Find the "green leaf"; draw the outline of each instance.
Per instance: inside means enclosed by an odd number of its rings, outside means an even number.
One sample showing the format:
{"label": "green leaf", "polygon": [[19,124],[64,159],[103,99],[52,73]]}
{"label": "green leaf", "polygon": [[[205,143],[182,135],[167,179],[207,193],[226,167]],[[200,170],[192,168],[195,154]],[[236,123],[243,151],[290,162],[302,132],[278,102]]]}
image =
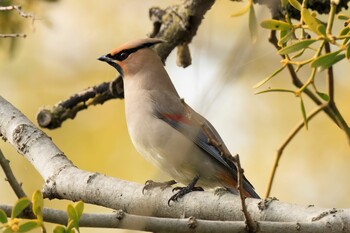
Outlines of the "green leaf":
{"label": "green leaf", "polygon": [[295,92],[291,90],[283,89],[266,89],[268,90],[258,91],[260,92],[255,92],[255,94],[259,94],[271,92],[284,92],[291,93],[295,94]]}
{"label": "green leaf", "polygon": [[255,43],[257,39],[258,31],[258,25],[255,12],[253,5],[254,4],[250,4],[249,17],[249,29],[251,37],[252,43]]}
{"label": "green leaf", "polygon": [[316,92],[323,100],[328,101],[329,101],[330,97],[329,98],[328,94],[317,91]]}
{"label": "green leaf", "polygon": [[1,209],[0,210],[0,222],[3,223],[7,223],[8,222],[6,213]]}
{"label": "green leaf", "polygon": [[305,128],[308,129],[308,121],[305,108],[303,100],[301,96],[300,97],[300,104],[303,118],[304,122]]}
{"label": "green leaf", "polygon": [[350,28],[349,27],[345,27],[340,31],[339,36],[344,36],[348,34],[350,30]]}
{"label": "green leaf", "polygon": [[250,8],[250,5],[252,4],[247,4],[245,7],[235,13],[231,15],[231,17],[235,17],[240,16],[246,13],[247,13]]}
{"label": "green leaf", "polygon": [[256,84],[253,88],[257,88],[261,86],[267,82],[276,75],[284,69],[287,65],[286,64],[284,65],[275,71],[268,77]]}
{"label": "green leaf", "polygon": [[58,225],[54,227],[56,228],[53,229],[53,233],[66,233],[66,228],[64,226]]}
{"label": "green leaf", "polygon": [[294,59],[300,57],[302,54],[303,56],[303,52],[304,53],[306,49],[303,49],[301,50],[292,56],[291,55],[291,59]]}
{"label": "green leaf", "polygon": [[278,42],[278,46],[282,47],[290,40],[291,40],[293,34],[293,30],[290,30],[286,31],[280,31],[280,40]]}
{"label": "green leaf", "polygon": [[11,231],[13,230],[8,226],[1,232],[4,233],[12,233],[15,231]]}
{"label": "green leaf", "polygon": [[292,28],[293,27],[289,24],[285,22],[277,20],[273,20],[274,19],[270,20],[265,20],[260,23],[261,27],[266,28],[264,29],[275,30],[288,30]]}
{"label": "green leaf", "polygon": [[319,24],[317,27],[317,31],[319,32],[319,35],[324,35],[322,36],[326,37],[326,29],[324,25],[323,24]]}
{"label": "green leaf", "polygon": [[346,49],[346,54],[345,52],[346,56],[346,57],[349,61],[350,57],[350,45],[348,45]]}
{"label": "green leaf", "polygon": [[67,226],[67,232],[69,232],[73,229],[75,225],[74,220],[71,219],[68,223]]}
{"label": "green leaf", "polygon": [[343,54],[338,54],[342,51],[340,50],[334,52],[325,54],[315,59],[310,65],[312,68],[321,67],[321,70],[327,69],[328,68],[344,58],[346,56]]}
{"label": "green leaf", "polygon": [[307,8],[302,8],[301,12],[302,18],[305,23],[309,28],[310,30],[319,35],[325,35],[321,32],[325,31],[325,28],[323,31],[322,26],[323,26],[324,29],[324,26],[318,22],[317,20],[310,12]]}
{"label": "green leaf", "polygon": [[35,220],[31,220],[19,225],[19,231],[17,232],[27,232],[32,230],[38,227],[39,227],[39,225],[37,221]]}
{"label": "green leaf", "polygon": [[43,220],[42,212],[43,208],[43,200],[42,193],[38,190],[37,190],[33,193],[32,200],[32,204],[33,202],[32,208],[33,212],[37,217],[40,222],[44,221]]}
{"label": "green leaf", "polygon": [[22,211],[30,205],[30,201],[27,197],[23,197],[23,198],[18,199],[15,205],[12,210],[11,217],[13,219],[17,217]]}
{"label": "green leaf", "polygon": [[77,214],[74,208],[71,204],[68,204],[67,209],[67,213],[70,220],[72,220],[76,221],[78,219]]}
{"label": "green leaf", "polygon": [[[339,36],[345,36],[350,34],[350,28],[348,27],[344,27],[346,28],[343,28],[339,34]],[[349,38],[345,38],[342,43],[342,45],[345,45],[349,40]]]}
{"label": "green leaf", "polygon": [[75,210],[77,214],[77,218],[80,219],[82,215],[84,208],[84,202],[80,201],[76,203],[75,206]]}
{"label": "green leaf", "polygon": [[317,39],[308,39],[300,41],[299,41],[291,45],[287,46],[283,48],[278,51],[278,54],[283,55],[285,55],[291,53],[296,52],[302,49],[306,48],[313,43],[317,41]]}
{"label": "green leaf", "polygon": [[56,226],[55,227],[53,230],[54,233],[66,233],[66,228],[64,226],[58,225]]}
{"label": "green leaf", "polygon": [[343,20],[349,20],[350,18],[350,16],[343,14],[338,14],[338,19]]}
{"label": "green leaf", "polygon": [[300,11],[301,11],[302,6],[301,5],[297,0],[288,0],[288,1],[290,4],[291,5],[296,9]]}

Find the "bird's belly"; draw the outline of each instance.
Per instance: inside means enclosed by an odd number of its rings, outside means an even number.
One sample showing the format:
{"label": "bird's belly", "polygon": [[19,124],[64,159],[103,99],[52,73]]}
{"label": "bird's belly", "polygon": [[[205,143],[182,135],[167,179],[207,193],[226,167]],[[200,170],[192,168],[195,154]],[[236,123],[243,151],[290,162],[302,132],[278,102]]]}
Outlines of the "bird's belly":
{"label": "bird's belly", "polygon": [[198,147],[190,140],[166,123],[159,119],[153,118],[154,122],[150,125],[144,124],[138,126],[138,130],[144,130],[149,133],[145,134],[139,134],[132,132],[133,130],[128,129],[134,145],[140,154],[151,163],[166,173],[170,175],[173,179],[186,185],[192,181],[195,176],[200,176],[199,185],[206,187],[215,187],[220,185],[217,178],[217,173],[222,167],[207,154]]}

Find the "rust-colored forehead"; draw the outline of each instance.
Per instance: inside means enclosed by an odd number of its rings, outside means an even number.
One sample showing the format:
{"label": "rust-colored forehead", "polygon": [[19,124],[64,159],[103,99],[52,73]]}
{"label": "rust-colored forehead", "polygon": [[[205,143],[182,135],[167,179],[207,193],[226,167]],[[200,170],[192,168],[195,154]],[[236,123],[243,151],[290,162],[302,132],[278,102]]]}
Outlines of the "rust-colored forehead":
{"label": "rust-colored forehead", "polygon": [[124,50],[128,50],[143,47],[148,47],[153,45],[156,44],[165,42],[164,40],[153,38],[144,38],[146,39],[141,39],[128,42],[122,45],[111,51],[111,53],[110,53],[112,56]]}

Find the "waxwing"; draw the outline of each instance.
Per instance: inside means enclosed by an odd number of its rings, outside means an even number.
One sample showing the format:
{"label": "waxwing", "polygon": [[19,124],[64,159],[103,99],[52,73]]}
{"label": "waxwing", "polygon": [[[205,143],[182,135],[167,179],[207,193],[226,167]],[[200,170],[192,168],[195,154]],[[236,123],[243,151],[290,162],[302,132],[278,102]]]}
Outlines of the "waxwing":
{"label": "waxwing", "polygon": [[[181,190],[168,201],[175,200],[184,194],[193,190],[201,190],[194,185],[205,188],[223,187],[233,193],[237,194],[237,169],[235,161],[217,132],[209,121],[195,111],[180,98],[164,67],[162,60],[151,47],[164,41],[159,39],[147,38],[126,43],[108,54],[100,57],[99,60],[106,62],[115,68],[122,75],[124,83],[126,121],[129,133],[132,141],[138,152],[158,168],[169,174],[172,178],[181,183],[187,185],[185,192]],[[244,176],[243,183],[244,194],[248,197],[259,198],[250,182]]]}

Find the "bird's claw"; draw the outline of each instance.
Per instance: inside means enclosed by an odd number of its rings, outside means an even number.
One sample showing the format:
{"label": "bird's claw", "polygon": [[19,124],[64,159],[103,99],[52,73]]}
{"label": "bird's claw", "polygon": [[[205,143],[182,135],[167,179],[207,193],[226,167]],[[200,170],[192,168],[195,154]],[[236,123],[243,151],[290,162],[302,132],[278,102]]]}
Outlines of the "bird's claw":
{"label": "bird's claw", "polygon": [[178,190],[178,192],[173,195],[168,201],[168,206],[170,206],[170,202],[172,201],[175,202],[180,198],[181,198],[187,194],[193,191],[203,191],[205,190],[201,187],[195,187],[188,185],[190,186],[182,187],[177,187],[173,188],[173,192]]}
{"label": "bird's claw", "polygon": [[145,183],[144,187],[143,187],[142,191],[143,195],[145,190],[149,190],[157,187],[160,187],[161,190],[165,190],[164,189],[171,186],[172,185],[178,183],[174,180],[172,180],[165,182],[156,182],[152,180],[147,180]]}

